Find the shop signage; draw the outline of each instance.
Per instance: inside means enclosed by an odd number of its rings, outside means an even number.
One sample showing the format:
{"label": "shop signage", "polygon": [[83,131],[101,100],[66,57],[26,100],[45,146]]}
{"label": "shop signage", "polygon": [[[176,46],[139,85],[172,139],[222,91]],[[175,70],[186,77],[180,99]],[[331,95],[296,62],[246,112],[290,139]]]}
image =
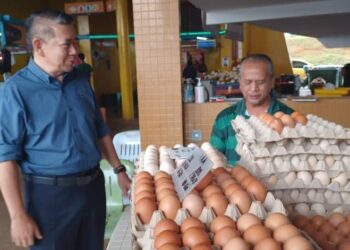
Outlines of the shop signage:
{"label": "shop signage", "polygon": [[65,13],[74,15],[75,14],[86,14],[97,13],[101,13],[105,12],[104,7],[104,2],[102,1],[96,1],[94,2],[79,2],[69,3],[65,3],[64,6]]}
{"label": "shop signage", "polygon": [[106,12],[110,12],[115,11],[115,1],[113,0],[106,0]]}
{"label": "shop signage", "polygon": [[206,174],[211,170],[213,163],[208,158],[204,152],[199,148],[176,148],[168,150],[171,158],[176,157],[176,159],[185,159],[183,163],[178,167],[177,167],[172,175],[172,179],[176,190],[180,200],[182,201],[188,193],[190,193]]}

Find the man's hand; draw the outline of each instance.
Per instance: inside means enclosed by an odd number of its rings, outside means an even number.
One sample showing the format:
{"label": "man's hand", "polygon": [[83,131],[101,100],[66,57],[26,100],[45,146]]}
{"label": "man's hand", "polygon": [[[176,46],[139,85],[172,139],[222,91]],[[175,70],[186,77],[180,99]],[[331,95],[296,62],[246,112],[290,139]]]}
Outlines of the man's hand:
{"label": "man's hand", "polygon": [[123,195],[127,196],[128,194],[128,190],[130,189],[131,185],[131,181],[126,173],[127,172],[120,172],[118,175],[118,183],[122,190],[123,194]]}
{"label": "man's hand", "polygon": [[39,230],[38,226],[32,218],[26,214],[23,214],[16,217],[11,220],[11,234],[12,240],[15,244],[16,246],[21,247],[29,247],[35,244],[35,239],[42,239],[43,237]]}

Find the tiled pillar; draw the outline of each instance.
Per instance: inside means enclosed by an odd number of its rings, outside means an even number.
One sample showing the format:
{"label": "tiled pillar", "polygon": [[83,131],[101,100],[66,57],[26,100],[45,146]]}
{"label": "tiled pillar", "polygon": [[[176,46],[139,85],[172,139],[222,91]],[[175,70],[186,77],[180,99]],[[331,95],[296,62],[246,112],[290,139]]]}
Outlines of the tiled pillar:
{"label": "tiled pillar", "polygon": [[142,149],[144,150],[147,145],[152,144],[158,146],[162,145],[171,146],[178,143],[183,144],[183,122],[181,92],[181,79],[179,21],[179,0],[133,0],[136,59],[139,118]]}

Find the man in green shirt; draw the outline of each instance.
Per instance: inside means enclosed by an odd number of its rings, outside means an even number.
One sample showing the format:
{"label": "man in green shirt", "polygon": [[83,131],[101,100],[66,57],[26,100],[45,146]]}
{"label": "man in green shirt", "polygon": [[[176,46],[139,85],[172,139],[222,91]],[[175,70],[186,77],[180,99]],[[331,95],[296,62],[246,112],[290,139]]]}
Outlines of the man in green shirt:
{"label": "man in green shirt", "polygon": [[214,148],[223,153],[227,158],[228,164],[235,166],[240,157],[235,150],[237,143],[236,136],[231,124],[231,121],[239,115],[249,118],[252,115],[258,116],[265,112],[273,114],[279,111],[289,114],[294,110],[290,108],[276,99],[272,97],[270,93],[273,87],[274,82],[273,67],[272,60],[267,55],[261,54],[254,54],[243,59],[240,65],[240,75],[239,80],[240,84],[240,88],[244,98],[237,103],[221,111],[216,118],[212,130],[210,141]]}

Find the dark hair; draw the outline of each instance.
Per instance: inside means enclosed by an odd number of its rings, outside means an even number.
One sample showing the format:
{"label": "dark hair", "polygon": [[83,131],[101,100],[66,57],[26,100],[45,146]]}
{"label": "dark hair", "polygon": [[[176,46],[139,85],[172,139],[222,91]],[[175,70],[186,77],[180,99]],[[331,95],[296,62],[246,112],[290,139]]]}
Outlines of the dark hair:
{"label": "dark hair", "polygon": [[85,58],[85,55],[82,53],[79,53],[78,56],[83,62]]}
{"label": "dark hair", "polygon": [[72,24],[74,20],[72,16],[59,11],[53,10],[43,10],[41,11],[35,12],[28,17],[26,21],[27,35],[27,43],[30,48],[32,48],[32,41],[34,37],[38,37],[45,40],[49,39],[54,37],[54,31],[50,25],[57,24],[68,25]]}
{"label": "dark hair", "polygon": [[273,63],[270,57],[265,54],[252,54],[248,56],[244,58],[243,58],[240,64],[240,73],[242,70],[243,66],[245,62],[252,62],[250,61],[257,62],[264,62],[268,66],[269,74],[272,78],[274,70]]}

